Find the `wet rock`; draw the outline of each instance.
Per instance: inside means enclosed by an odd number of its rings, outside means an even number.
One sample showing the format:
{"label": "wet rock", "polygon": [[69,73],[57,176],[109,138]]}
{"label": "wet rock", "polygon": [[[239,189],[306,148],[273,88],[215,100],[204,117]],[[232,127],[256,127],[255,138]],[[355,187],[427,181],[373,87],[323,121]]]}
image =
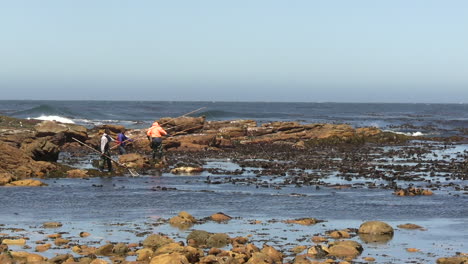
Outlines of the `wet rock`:
{"label": "wet rock", "polygon": [[48,138],[39,138],[35,140],[28,140],[21,143],[21,149],[26,155],[30,156],[33,160],[40,161],[48,161],[55,162],[57,161],[60,150],[59,146],[55,144]]}
{"label": "wet rock", "polygon": [[35,161],[21,150],[10,145],[0,141],[0,172],[4,173],[7,172],[19,179],[33,177],[39,177],[44,175],[48,172],[56,168],[53,164],[47,162]]}
{"label": "wet rock", "polygon": [[329,253],[329,248],[323,245],[316,245],[309,248],[308,247],[307,253],[308,255],[313,256],[316,258],[322,258],[328,255]]}
{"label": "wet rock", "polygon": [[119,162],[125,165],[130,168],[142,168],[149,167],[149,162],[148,158],[139,154],[135,153],[131,153],[127,154],[121,155],[119,157]]}
{"label": "wet rock", "polygon": [[158,234],[153,234],[149,236],[143,241],[143,246],[149,248],[151,248],[153,251],[158,249],[160,247],[167,244],[175,242],[174,241],[174,240],[166,236]]}
{"label": "wet rock", "polygon": [[139,261],[150,261],[154,254],[154,251],[152,249],[148,248],[144,248],[136,251],[137,256],[136,260]]}
{"label": "wet rock", "polygon": [[21,262],[19,261],[24,261],[27,263],[40,263],[45,261],[45,258],[42,256],[38,254],[31,253],[22,251],[10,251],[11,256],[13,257],[14,261]]}
{"label": "wet rock", "polygon": [[109,264],[109,262],[103,259],[95,259],[91,261],[90,264]]}
{"label": "wet rock", "polygon": [[271,257],[264,253],[260,252],[254,252],[252,256],[246,263],[247,264],[276,264]]}
{"label": "wet rock", "polygon": [[54,244],[58,246],[60,246],[68,244],[70,241],[69,239],[57,238],[56,240],[55,238]]}
{"label": "wet rock", "polygon": [[48,185],[38,180],[30,179],[24,179],[26,180],[22,180],[12,181],[4,186],[24,186],[33,187],[46,186]]}
{"label": "wet rock", "polygon": [[80,237],[85,238],[91,235],[90,233],[86,232],[82,231],[84,232],[80,232],[79,235]]}
{"label": "wet rock", "polygon": [[63,134],[66,138],[66,142],[71,142],[73,136],[79,140],[86,140],[88,136],[86,127],[74,124],[65,124],[54,121],[43,121],[35,126],[35,130],[37,131],[37,136],[40,137],[51,136],[55,136],[59,134]]}
{"label": "wet rock", "polygon": [[199,167],[178,167],[171,170],[172,175],[173,174],[184,174],[184,173],[188,174],[195,173],[199,173],[203,171],[203,168]]}
{"label": "wet rock", "polygon": [[315,218],[298,218],[300,219],[286,220],[283,222],[290,224],[297,224],[309,226],[307,225],[313,225],[324,221],[319,220]]}
{"label": "wet rock", "polygon": [[183,211],[176,216],[172,217],[169,221],[169,223],[173,226],[183,229],[186,229],[190,227],[198,221],[191,215],[187,212]]}
{"label": "wet rock", "polygon": [[366,243],[384,244],[391,240],[393,237],[393,233],[389,234],[383,234],[379,235],[373,234],[367,234],[359,233],[358,235],[361,240]]}
{"label": "wet rock", "polygon": [[336,239],[345,238],[349,238],[351,237],[349,233],[346,231],[344,230],[340,230],[342,231],[334,231],[329,234],[330,237]]}
{"label": "wet rock", "polygon": [[362,253],[363,249],[362,245],[355,241],[347,240],[343,240],[345,241],[336,241],[329,244],[329,254],[336,257],[343,258],[354,258]]}
{"label": "wet rock", "polygon": [[216,233],[211,235],[209,235],[211,236],[207,239],[206,244],[208,247],[215,247],[220,248],[224,247],[229,244],[231,240],[229,236],[227,234],[223,233]]}
{"label": "wet rock", "polygon": [[211,220],[218,222],[226,222],[232,219],[233,218],[221,212],[217,212],[219,213],[216,213],[210,216]]}
{"label": "wet rock", "polygon": [[46,244],[36,246],[35,251],[38,252],[44,252],[50,249],[51,245],[51,244],[48,243]]}
{"label": "wet rock", "polygon": [[97,249],[95,254],[98,255],[104,256],[108,256],[112,255],[113,251],[113,249],[114,245],[110,244],[106,244],[98,248]]}
{"label": "wet rock", "polygon": [[169,254],[169,253],[156,256],[151,259],[150,264],[189,264],[189,262],[185,256],[179,253],[175,252]]}
{"label": "wet rock", "polygon": [[389,234],[393,234],[394,230],[391,226],[384,222],[378,221],[369,221],[360,225],[358,232],[358,233],[363,234],[371,234],[376,235]]}
{"label": "wet rock", "polygon": [[112,249],[112,253],[116,255],[126,255],[129,250],[128,246],[124,243],[118,243],[114,245]]}
{"label": "wet rock", "polygon": [[57,264],[62,263],[68,259],[72,258],[74,257],[70,254],[62,254],[58,255],[48,260],[49,263]]}
{"label": "wet rock", "polygon": [[283,263],[283,260],[284,256],[281,252],[277,250],[273,247],[272,246],[264,245],[261,251],[263,253],[267,255],[272,259],[274,263]]}
{"label": "wet rock", "polygon": [[6,173],[0,173],[0,186],[7,184],[14,180],[15,178],[12,174],[8,173],[4,172]]}
{"label": "wet rock", "polygon": [[169,243],[159,248],[154,254],[155,256],[159,255],[177,253],[184,255],[190,263],[195,263],[199,261],[200,257],[204,256],[203,255],[203,251],[190,246],[186,246],[186,247],[182,246],[178,243]]}
{"label": "wet rock", "polygon": [[453,257],[450,257],[438,258],[436,261],[437,264],[464,264],[468,263],[468,256],[457,256]]}
{"label": "wet rock", "polygon": [[0,254],[0,263],[5,264],[13,264],[13,259],[11,255],[9,254]]}
{"label": "wet rock", "polygon": [[89,178],[88,174],[87,176],[88,171],[79,169],[74,169],[72,170],[68,170],[66,173],[68,178]]}
{"label": "wet rock", "polygon": [[422,229],[424,228],[420,226],[415,224],[407,223],[406,224],[402,224],[397,226],[398,228],[407,229]]}
{"label": "wet rock", "polygon": [[187,237],[187,243],[190,244],[192,244],[188,241],[192,241],[194,245],[199,246],[206,245],[208,239],[211,235],[212,234],[208,232],[203,230],[193,230]]}
{"label": "wet rock", "polygon": [[62,223],[58,222],[44,222],[43,225],[44,228],[57,228],[62,226]]}
{"label": "wet rock", "polygon": [[433,192],[429,190],[420,188],[409,187],[405,189],[399,189],[394,192],[395,195],[400,196],[418,196],[416,195],[428,196],[433,195]]}
{"label": "wet rock", "polygon": [[2,244],[9,245],[18,245],[22,246],[26,244],[26,240],[24,239],[3,239],[2,242]]}

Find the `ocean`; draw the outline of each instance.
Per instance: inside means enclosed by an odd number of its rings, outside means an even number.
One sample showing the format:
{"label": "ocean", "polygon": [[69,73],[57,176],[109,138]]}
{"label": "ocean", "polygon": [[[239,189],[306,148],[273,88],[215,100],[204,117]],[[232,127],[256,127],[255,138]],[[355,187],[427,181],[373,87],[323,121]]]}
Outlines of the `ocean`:
{"label": "ocean", "polygon": [[[230,237],[249,236],[249,242],[260,247],[264,244],[272,245],[286,254],[285,263],[291,263],[295,255],[290,252],[295,245],[313,246],[311,236],[324,235],[333,230],[356,229],[365,221],[376,220],[384,221],[396,229],[391,240],[370,242],[357,235],[351,239],[363,244],[364,251],[354,263],[364,263],[359,259],[368,256],[376,258],[375,263],[435,263],[437,258],[452,256],[458,252],[467,253],[468,197],[466,175],[459,174],[468,154],[468,143],[462,142],[449,144],[435,140],[422,141],[417,138],[401,146],[372,146],[370,154],[361,154],[369,159],[365,165],[374,168],[376,173],[392,175],[404,168],[404,173],[395,179],[395,183],[404,187],[431,188],[435,194],[431,196],[401,197],[394,195],[392,189],[377,187],[389,184],[387,180],[379,176],[366,178],[357,173],[351,178],[344,177],[339,167],[298,171],[302,173],[321,175],[313,185],[295,185],[292,180],[299,175],[293,171],[288,171],[283,175],[262,174],[263,167],[241,166],[235,157],[211,159],[203,159],[205,172],[193,175],[175,175],[167,171],[140,172],[140,177],[110,175],[86,179],[60,178],[41,179],[48,186],[40,187],[0,187],[1,203],[0,232],[16,237],[28,237],[28,247],[10,246],[13,250],[34,252],[34,241],[49,241],[45,238],[43,222],[60,221],[64,226],[45,232],[62,234],[73,243],[99,247],[109,242],[141,243],[149,234],[161,233],[184,243],[191,230],[204,230],[214,233],[227,233]],[[164,117],[177,117],[193,112],[190,116],[205,116],[207,120],[224,120],[253,119],[260,124],[275,121],[294,121],[302,123],[346,123],[356,127],[372,126],[399,133],[440,137],[455,135],[466,136],[468,125],[468,104],[412,104],[222,102],[82,101],[0,101],[0,115],[74,123],[90,127],[105,124],[119,124],[131,128],[147,128],[154,120]],[[227,225],[204,220],[185,230],[167,224],[167,220],[182,211],[187,211],[198,219],[205,219],[213,213],[222,212],[234,217]],[[58,161],[85,170],[92,169],[93,160],[100,158],[94,153],[71,158],[62,152]],[[325,221],[316,225],[308,226],[285,224],[283,220],[312,217]],[[55,247],[42,255],[50,258],[70,252],[66,247]],[[331,150],[323,155],[336,162],[348,156]],[[420,225],[424,229],[408,230],[397,227],[405,222]],[[242,174],[209,172],[210,168],[228,172],[242,172]],[[91,233],[91,237],[83,238],[77,234],[83,231]],[[352,185],[348,188],[332,188],[333,184]],[[320,158],[320,151],[312,155],[310,159]],[[406,248],[417,248],[420,252],[408,252]],[[208,184],[208,176],[217,184]],[[135,255],[126,260],[135,261]],[[255,184],[245,179],[255,179]]]}
{"label": "ocean", "polygon": [[42,101],[20,100],[2,100],[0,104],[0,114],[18,118],[25,118],[45,120],[55,120],[67,123],[74,123],[90,127],[105,124],[119,124],[129,128],[142,128],[150,126],[153,121],[163,117],[177,117],[196,111],[188,116],[205,116],[207,120],[224,120],[247,119],[256,120],[259,124],[274,121],[296,121],[302,123],[345,123],[357,127],[377,127],[381,129],[409,135],[448,136],[460,134],[468,127],[468,104],[419,104],[397,103],[329,103],[279,102],[228,102],[178,101]]}

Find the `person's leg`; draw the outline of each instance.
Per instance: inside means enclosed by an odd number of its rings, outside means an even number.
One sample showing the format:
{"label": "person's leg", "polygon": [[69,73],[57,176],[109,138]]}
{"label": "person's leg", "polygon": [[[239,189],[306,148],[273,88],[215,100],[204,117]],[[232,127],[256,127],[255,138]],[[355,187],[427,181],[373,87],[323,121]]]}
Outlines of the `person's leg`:
{"label": "person's leg", "polygon": [[112,162],[110,158],[109,159],[110,155],[110,152],[108,151],[105,153],[107,157],[105,157],[106,159],[108,170],[110,173],[112,170]]}
{"label": "person's leg", "polygon": [[125,149],[121,144],[119,147],[119,153],[122,155],[127,153]]}

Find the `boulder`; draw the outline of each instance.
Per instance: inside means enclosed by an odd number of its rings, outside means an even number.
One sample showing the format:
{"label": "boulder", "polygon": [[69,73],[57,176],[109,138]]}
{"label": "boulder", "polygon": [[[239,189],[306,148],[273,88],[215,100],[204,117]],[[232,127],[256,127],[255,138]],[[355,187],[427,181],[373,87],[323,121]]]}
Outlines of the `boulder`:
{"label": "boulder", "polygon": [[275,264],[275,263],[271,257],[264,253],[260,252],[257,252],[253,253],[251,258],[245,263],[247,264]]}
{"label": "boulder", "polygon": [[58,222],[44,222],[43,225],[44,228],[57,228],[62,226],[62,223]]}
{"label": "boulder", "polygon": [[213,247],[222,248],[229,244],[231,240],[229,236],[227,234],[223,233],[217,233],[210,235],[211,236],[207,239],[206,243],[208,247]]}
{"label": "boulder", "polygon": [[224,222],[228,221],[232,219],[233,218],[221,212],[217,212],[219,213],[216,213],[210,216],[211,220],[219,222]]}
{"label": "boulder", "polygon": [[362,245],[359,243],[355,241],[347,240],[343,240],[345,241],[336,241],[329,244],[329,254],[336,257],[343,258],[354,258],[360,254],[362,253],[363,249]]}
{"label": "boulder", "polygon": [[35,161],[28,155],[23,152],[23,151],[8,144],[0,141],[0,172],[8,172],[16,178],[20,178],[39,177],[44,175],[48,172],[56,168],[53,164],[47,162],[39,161]]}
{"label": "boulder", "polygon": [[169,253],[156,256],[152,258],[150,264],[189,264],[189,262],[187,258],[183,255],[179,253],[175,252],[173,253]]}
{"label": "boulder", "polygon": [[195,248],[190,246],[186,246],[186,247],[182,246],[178,243],[169,243],[159,248],[154,254],[155,256],[159,255],[175,253],[179,253],[185,256],[190,263],[195,263],[199,261],[200,257],[204,256],[203,255],[203,251],[200,249]]}
{"label": "boulder", "polygon": [[167,244],[175,242],[174,241],[174,240],[166,236],[158,234],[153,234],[149,236],[143,241],[143,247],[150,248],[154,251],[158,249],[160,247]]}
{"label": "boulder", "polygon": [[363,234],[371,234],[376,235],[389,234],[393,234],[394,230],[391,226],[384,222],[378,221],[369,221],[360,225],[358,232],[358,233]]}
{"label": "boulder", "polygon": [[198,221],[193,217],[193,216],[188,213],[184,211],[182,211],[176,216],[172,217],[169,221],[169,223],[173,226],[183,229],[189,228],[190,227]]}
{"label": "boulder", "polygon": [[284,258],[283,254],[274,248],[270,246],[266,245],[264,245],[261,251],[263,253],[267,255],[272,259],[274,263],[283,263],[283,258]]}
{"label": "boulder", "polygon": [[187,237],[187,243],[190,244],[192,244],[188,242],[190,241],[196,246],[201,246],[206,245],[208,239],[211,235],[212,234],[208,232],[203,230],[193,230]]}
{"label": "boulder", "polygon": [[74,124],[65,124],[54,121],[43,121],[35,126],[35,130],[37,131],[37,136],[40,137],[51,136],[55,136],[62,133],[65,137],[66,142],[73,142],[72,137],[76,138],[79,140],[86,140],[88,136],[86,127]]}

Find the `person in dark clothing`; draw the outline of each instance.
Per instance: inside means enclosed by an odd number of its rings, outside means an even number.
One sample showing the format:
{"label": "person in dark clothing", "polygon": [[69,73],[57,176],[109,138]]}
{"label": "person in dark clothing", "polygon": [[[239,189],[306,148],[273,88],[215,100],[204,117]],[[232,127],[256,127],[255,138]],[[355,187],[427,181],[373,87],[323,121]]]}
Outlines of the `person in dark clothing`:
{"label": "person in dark clothing", "polygon": [[101,138],[100,150],[101,152],[100,170],[104,172],[104,166],[107,164],[108,171],[111,172],[112,170],[112,162],[110,158],[110,142],[115,141],[109,136],[110,132],[107,128],[105,130]]}
{"label": "person in dark clothing", "polygon": [[132,140],[128,138],[125,134],[125,129],[121,130],[121,134],[120,132],[117,137],[117,141],[119,152],[122,155],[127,153],[126,149],[125,148],[126,144],[130,141],[132,141]]}

